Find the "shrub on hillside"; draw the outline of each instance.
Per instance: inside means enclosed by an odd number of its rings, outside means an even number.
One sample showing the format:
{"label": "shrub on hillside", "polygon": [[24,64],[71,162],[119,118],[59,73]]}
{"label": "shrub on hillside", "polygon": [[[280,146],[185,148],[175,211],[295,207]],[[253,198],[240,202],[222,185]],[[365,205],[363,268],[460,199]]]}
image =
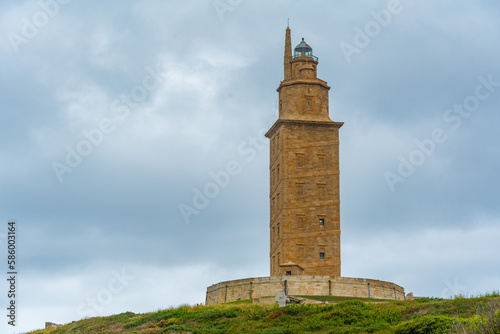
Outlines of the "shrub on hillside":
{"label": "shrub on hillside", "polygon": [[455,320],[455,319],[450,317],[437,315],[426,315],[421,317],[408,321],[403,322],[395,327],[395,334],[444,334],[449,333]]}
{"label": "shrub on hillside", "polygon": [[496,299],[496,300],[489,302],[487,306],[478,311],[482,315],[477,315],[472,319],[466,321],[458,319],[453,325],[452,333],[462,334],[463,333],[494,334],[500,333],[500,300]]}
{"label": "shrub on hillside", "polygon": [[227,309],[217,309],[207,310],[196,315],[196,318],[200,319],[209,320],[215,320],[221,318],[232,318],[237,317],[239,313],[238,309],[234,308],[231,308]]}

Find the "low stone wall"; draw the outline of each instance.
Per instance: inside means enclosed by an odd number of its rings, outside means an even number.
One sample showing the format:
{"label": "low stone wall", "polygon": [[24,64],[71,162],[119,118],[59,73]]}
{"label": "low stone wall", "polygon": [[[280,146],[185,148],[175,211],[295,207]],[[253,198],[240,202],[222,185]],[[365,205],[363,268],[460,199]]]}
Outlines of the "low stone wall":
{"label": "low stone wall", "polygon": [[271,277],[261,277],[236,280],[217,283],[207,288],[206,299],[205,305],[210,305],[241,300],[254,299],[269,296],[278,296],[282,290],[288,295],[297,295],[338,296],[382,299],[405,300],[405,295],[404,288],[394,283],[371,279],[327,276],[273,276]]}

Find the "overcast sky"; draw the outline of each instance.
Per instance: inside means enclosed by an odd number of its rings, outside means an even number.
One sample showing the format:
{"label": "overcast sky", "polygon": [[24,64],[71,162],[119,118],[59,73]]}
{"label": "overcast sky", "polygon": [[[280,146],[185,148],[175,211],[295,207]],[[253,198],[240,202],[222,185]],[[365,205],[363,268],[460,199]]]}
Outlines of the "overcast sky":
{"label": "overcast sky", "polygon": [[[319,59],[318,76],[330,84],[330,118],[345,123],[340,132],[342,275],[393,281],[416,295],[444,297],[459,294],[476,294],[500,289],[500,207],[499,203],[500,135],[500,4],[496,1],[284,1],[228,0],[180,1],[111,1],[44,0],[0,2],[0,100],[0,253],[5,277],[7,221],[17,221],[19,332],[43,327],[45,321],[66,323],[89,316],[145,312],[182,304],[204,303],[206,287],[219,281],[269,275],[269,147],[263,134],[276,121],[278,86],[283,77],[284,35],[289,17],[294,47],[304,37]],[[3,314],[7,304],[7,282],[0,283]],[[0,328],[13,332],[4,315]]]}

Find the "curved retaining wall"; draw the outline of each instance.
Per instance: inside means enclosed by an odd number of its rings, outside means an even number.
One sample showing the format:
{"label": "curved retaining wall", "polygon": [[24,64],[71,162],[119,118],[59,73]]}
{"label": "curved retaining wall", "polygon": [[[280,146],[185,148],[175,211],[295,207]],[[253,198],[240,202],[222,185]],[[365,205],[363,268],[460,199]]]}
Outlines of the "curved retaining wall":
{"label": "curved retaining wall", "polygon": [[283,291],[288,295],[311,295],[357,297],[364,298],[382,299],[405,300],[405,295],[404,288],[394,283],[371,279],[327,276],[273,276],[271,277],[260,277],[221,282],[210,286],[207,289],[205,305],[210,305],[241,300],[253,299],[270,296],[277,296]]}

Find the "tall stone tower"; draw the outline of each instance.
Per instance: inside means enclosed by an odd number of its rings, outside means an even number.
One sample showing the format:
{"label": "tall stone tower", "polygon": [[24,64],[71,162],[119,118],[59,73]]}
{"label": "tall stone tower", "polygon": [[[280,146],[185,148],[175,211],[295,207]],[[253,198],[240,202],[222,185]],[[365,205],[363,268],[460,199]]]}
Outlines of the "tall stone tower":
{"label": "tall stone tower", "polygon": [[290,30],[287,27],[284,60],[284,79],[277,89],[279,96],[279,118],[266,134],[270,141],[270,261],[271,277],[257,277],[220,282],[207,287],[206,305],[248,300],[254,303],[261,303],[282,292],[286,295],[331,296],[383,299],[405,300],[405,288],[390,282],[362,278],[342,277],[340,251],[339,148],[339,130],[344,123],[330,120],[328,94],[330,88],[325,81],[317,78],[318,58],[314,56],[312,48],[302,39],[292,54]]}
{"label": "tall stone tower", "polygon": [[279,118],[266,134],[270,141],[270,264],[271,276],[288,275],[308,275],[341,276],[340,239],[339,158],[339,130],[343,123],[332,121],[329,116],[329,107],[328,92],[330,88],[325,81],[317,78],[318,58],[313,55],[312,48],[302,39],[292,54],[290,30],[287,26],[284,57],[284,79],[277,89],[279,96]]}

